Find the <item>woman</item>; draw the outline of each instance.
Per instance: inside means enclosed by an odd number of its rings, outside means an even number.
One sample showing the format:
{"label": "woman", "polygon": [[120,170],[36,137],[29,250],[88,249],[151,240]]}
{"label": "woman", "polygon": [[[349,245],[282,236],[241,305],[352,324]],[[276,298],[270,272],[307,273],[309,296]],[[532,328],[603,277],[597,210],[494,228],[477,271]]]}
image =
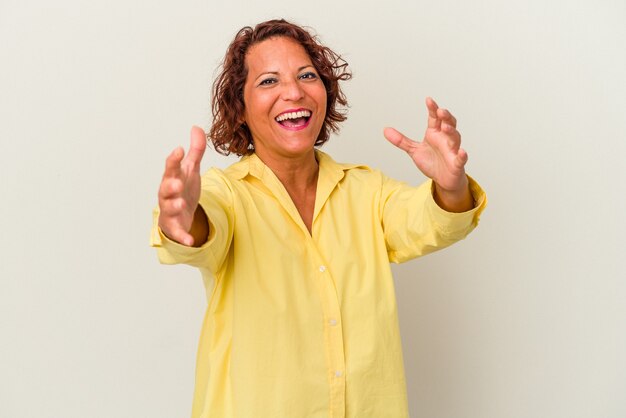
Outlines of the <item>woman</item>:
{"label": "woman", "polygon": [[213,102],[214,123],[209,135],[216,149],[224,154],[234,152],[245,157],[224,171],[211,169],[200,178],[199,167],[206,146],[204,131],[194,126],[188,155],[179,147],[168,157],[159,195],[152,238],[162,263],[186,263],[200,268],[207,288],[208,304],[198,352],[192,417],[407,417],[408,411],[394,289],[389,262],[401,262],[441,248],[465,237],[476,225],[486,202],[482,189],[464,173],[467,154],[461,148],[455,117],[428,98],[428,126],[423,142],[414,142],[390,127],[384,130],[386,139],[409,154],[419,169],[432,180],[415,189],[362,165],[336,163],[314,146],[323,144],[345,118],[335,107],[347,104],[337,82],[350,78],[345,62],[300,27],[278,19],[240,30],[226,53],[222,73],[215,82]]}

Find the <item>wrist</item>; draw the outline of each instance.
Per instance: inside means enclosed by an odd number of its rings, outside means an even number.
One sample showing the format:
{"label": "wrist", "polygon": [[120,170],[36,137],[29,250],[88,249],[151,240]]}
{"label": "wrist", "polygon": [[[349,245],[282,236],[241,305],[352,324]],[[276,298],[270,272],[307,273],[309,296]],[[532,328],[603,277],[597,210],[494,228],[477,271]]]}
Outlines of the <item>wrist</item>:
{"label": "wrist", "polygon": [[196,247],[200,247],[207,241],[209,233],[209,225],[207,216],[205,212],[199,204],[195,211],[193,221],[189,233],[193,238],[194,241],[193,246]]}
{"label": "wrist", "polygon": [[463,185],[458,189],[450,190],[442,187],[437,183],[433,181],[434,186],[433,189],[433,198],[439,207],[446,211],[458,213],[467,211],[474,208],[474,200],[471,193],[467,177],[465,175]]}

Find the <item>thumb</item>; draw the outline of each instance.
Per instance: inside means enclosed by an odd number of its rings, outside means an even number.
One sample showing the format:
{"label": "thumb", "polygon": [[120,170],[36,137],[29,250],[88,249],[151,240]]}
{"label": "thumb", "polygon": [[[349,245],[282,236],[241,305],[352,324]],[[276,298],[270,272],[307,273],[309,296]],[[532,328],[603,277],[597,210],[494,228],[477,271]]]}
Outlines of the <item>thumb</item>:
{"label": "thumb", "polygon": [[394,145],[399,148],[406,152],[410,152],[414,148],[415,142],[411,140],[395,129],[390,127],[386,127],[383,132],[384,135],[387,140]]}
{"label": "thumb", "polygon": [[189,151],[187,155],[187,161],[195,166],[199,166],[207,146],[206,139],[206,135],[203,129],[197,126],[193,126],[191,130],[191,134],[190,145]]}

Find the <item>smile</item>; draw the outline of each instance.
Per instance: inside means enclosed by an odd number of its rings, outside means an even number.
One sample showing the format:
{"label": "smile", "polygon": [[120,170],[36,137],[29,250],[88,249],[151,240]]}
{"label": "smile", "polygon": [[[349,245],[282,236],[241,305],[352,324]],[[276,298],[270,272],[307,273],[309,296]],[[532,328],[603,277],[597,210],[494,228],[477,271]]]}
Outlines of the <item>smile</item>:
{"label": "smile", "polygon": [[288,130],[300,130],[306,128],[309,124],[312,113],[310,110],[301,108],[303,109],[291,109],[284,112],[277,116],[275,119],[282,127]]}

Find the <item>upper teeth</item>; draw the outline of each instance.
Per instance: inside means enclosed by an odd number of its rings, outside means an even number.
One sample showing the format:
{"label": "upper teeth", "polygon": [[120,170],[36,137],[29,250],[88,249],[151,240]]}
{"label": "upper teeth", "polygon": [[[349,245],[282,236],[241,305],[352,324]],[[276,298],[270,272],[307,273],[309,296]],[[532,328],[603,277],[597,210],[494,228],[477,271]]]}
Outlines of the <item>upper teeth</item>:
{"label": "upper teeth", "polygon": [[311,116],[311,112],[307,110],[303,110],[301,111],[284,113],[276,117],[276,121],[280,122],[287,119],[295,119],[305,117],[309,117]]}

